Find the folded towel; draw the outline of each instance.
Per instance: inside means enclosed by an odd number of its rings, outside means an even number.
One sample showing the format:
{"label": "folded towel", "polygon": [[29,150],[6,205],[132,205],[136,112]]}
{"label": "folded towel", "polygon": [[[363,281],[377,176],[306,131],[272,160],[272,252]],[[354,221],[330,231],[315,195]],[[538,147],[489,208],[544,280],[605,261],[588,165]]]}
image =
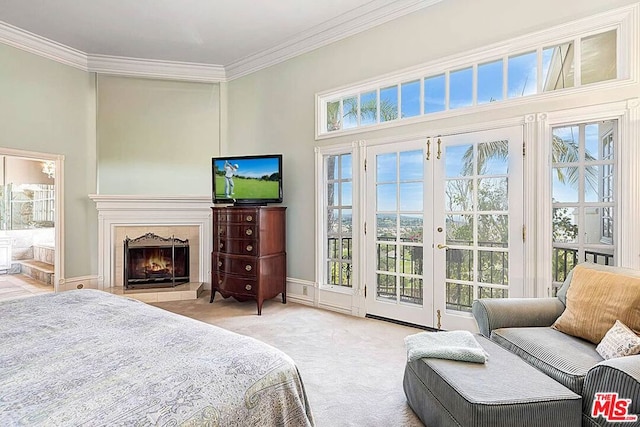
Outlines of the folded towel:
{"label": "folded towel", "polygon": [[423,358],[434,358],[464,361],[479,363],[485,363],[487,359],[487,355],[470,331],[450,331],[446,332],[422,332],[405,337],[405,344],[407,348],[408,363]]}

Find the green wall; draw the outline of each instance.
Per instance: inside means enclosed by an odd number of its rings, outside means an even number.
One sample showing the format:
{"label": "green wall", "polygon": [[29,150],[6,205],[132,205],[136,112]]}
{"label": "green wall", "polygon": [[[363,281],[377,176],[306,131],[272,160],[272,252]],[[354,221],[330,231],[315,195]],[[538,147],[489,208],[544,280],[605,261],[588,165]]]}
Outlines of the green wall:
{"label": "green wall", "polygon": [[95,274],[97,270],[97,216],[94,204],[87,196],[96,190],[95,96],[95,75],[5,45],[0,45],[0,147],[43,153],[61,154],[65,156],[64,166],[65,234],[64,238],[65,252],[65,277],[71,277]]}
{"label": "green wall", "polygon": [[155,80],[99,75],[98,79],[97,114],[98,192],[102,194],[189,195],[211,195],[211,157],[219,153],[219,84],[214,84]]}

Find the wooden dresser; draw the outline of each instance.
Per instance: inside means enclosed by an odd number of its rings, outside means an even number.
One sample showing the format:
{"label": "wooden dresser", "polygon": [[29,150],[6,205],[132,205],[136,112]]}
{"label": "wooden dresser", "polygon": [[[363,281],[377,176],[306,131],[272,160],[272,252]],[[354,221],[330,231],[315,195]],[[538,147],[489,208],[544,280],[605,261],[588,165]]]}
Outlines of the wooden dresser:
{"label": "wooden dresser", "polygon": [[264,300],[276,297],[278,294],[282,294],[282,302],[286,304],[286,207],[259,206],[261,207],[213,207],[212,289],[210,303],[214,300],[215,292],[219,292],[224,298],[232,297],[240,301],[255,300],[257,303],[258,315],[260,315]]}

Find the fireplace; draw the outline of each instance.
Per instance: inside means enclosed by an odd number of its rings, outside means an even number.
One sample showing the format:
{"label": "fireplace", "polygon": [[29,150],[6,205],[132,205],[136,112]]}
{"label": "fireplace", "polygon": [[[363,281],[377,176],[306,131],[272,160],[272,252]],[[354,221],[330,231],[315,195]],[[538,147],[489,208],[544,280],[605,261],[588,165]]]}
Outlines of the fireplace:
{"label": "fireplace", "polygon": [[164,238],[152,233],[148,233],[132,240],[127,236],[124,241],[124,261],[123,268],[124,278],[123,283],[126,289],[139,288],[172,287],[182,283],[190,282],[189,273],[189,241],[178,239],[174,237]]}

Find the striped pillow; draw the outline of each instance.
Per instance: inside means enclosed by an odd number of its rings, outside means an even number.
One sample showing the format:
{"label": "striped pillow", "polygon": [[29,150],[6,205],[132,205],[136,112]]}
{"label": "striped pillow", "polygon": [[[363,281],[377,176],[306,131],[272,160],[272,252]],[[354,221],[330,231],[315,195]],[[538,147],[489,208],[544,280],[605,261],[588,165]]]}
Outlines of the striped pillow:
{"label": "striped pillow", "polygon": [[589,263],[579,265],[574,268],[570,285],[567,291],[566,304],[566,309],[553,325],[554,328],[567,334],[585,339],[595,344],[599,343],[611,327],[619,320],[633,330],[640,330],[640,272],[628,269],[610,267],[605,269],[600,266],[596,268],[590,268]]}

